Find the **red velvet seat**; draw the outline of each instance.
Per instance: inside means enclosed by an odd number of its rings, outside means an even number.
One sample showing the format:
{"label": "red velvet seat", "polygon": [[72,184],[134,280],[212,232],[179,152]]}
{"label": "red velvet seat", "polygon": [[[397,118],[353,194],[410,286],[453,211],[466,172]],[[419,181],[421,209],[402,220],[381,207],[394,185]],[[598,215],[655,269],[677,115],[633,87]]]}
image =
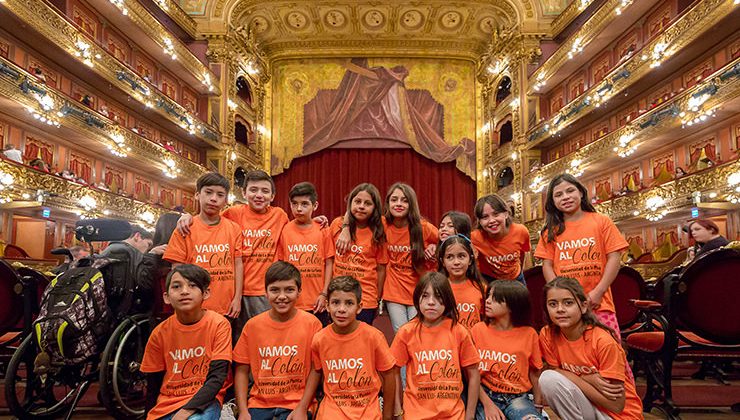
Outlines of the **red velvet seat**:
{"label": "red velvet seat", "polygon": [[633,268],[626,266],[622,266],[619,271],[615,280],[611,285],[611,289],[616,312],[617,319],[621,330],[625,330],[636,323],[640,314],[639,310],[629,302],[636,299],[644,299],[646,291],[646,287],[645,282],[640,274]]}
{"label": "red velvet seat", "polygon": [[643,403],[646,413],[654,406],[661,409],[670,417],[677,416],[678,410],[672,400],[671,381],[672,364],[675,358],[700,360],[706,362],[712,359],[729,360],[740,360],[740,305],[737,301],[738,277],[740,270],[740,251],[732,249],[717,249],[706,254],[694,261],[677,274],[672,274],[664,278],[665,300],[662,305],[656,302],[635,302],[649,320],[641,325],[640,330],[629,335],[626,340],[629,351],[645,364],[648,384]]}
{"label": "red velvet seat", "polygon": [[21,319],[23,314],[23,300],[21,296],[21,280],[15,269],[3,259],[0,259],[0,336],[15,328]]}

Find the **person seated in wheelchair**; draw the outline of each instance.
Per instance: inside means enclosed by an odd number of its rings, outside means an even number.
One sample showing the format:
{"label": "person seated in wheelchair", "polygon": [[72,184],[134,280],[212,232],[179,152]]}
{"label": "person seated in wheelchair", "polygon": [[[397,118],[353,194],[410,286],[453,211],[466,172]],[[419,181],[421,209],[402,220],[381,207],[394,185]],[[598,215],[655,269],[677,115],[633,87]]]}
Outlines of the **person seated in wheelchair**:
{"label": "person seated in wheelchair", "polygon": [[185,264],[173,268],[166,280],[166,290],[163,295],[165,302],[173,307],[175,313],[157,326],[153,331],[147,343],[140,369],[147,377],[146,404],[147,419],[182,420],[198,413],[198,420],[219,420],[224,397],[229,384],[226,380],[230,370],[231,354],[231,328],[227,319],[215,311],[203,309],[203,302],[210,297],[210,277],[207,271],[195,265]]}

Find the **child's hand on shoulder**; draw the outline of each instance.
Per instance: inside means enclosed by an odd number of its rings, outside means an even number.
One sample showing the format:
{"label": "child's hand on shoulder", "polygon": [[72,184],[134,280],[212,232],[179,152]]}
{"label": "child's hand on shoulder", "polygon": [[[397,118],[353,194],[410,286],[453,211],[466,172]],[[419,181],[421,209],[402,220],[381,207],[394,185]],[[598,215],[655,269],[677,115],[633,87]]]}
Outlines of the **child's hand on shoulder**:
{"label": "child's hand on shoulder", "polygon": [[431,261],[436,259],[436,244],[429,244],[425,249],[424,254],[426,259]]}
{"label": "child's hand on shoulder", "polygon": [[313,221],[319,224],[321,229],[327,228],[329,226],[329,222],[328,218],[324,215],[320,215],[313,218]]}
{"label": "child's hand on shoulder", "polygon": [[193,217],[188,213],[183,213],[180,217],[177,222],[176,229],[181,236],[187,236],[190,232],[190,226],[193,222]]}

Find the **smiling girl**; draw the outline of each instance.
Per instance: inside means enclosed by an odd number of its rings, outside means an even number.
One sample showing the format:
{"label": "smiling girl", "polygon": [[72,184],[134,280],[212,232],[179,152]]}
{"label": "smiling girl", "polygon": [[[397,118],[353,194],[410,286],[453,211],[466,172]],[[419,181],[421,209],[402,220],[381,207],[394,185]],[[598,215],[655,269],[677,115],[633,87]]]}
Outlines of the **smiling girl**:
{"label": "smiling girl", "polygon": [[479,198],[475,206],[475,213],[477,220],[477,229],[471,233],[472,243],[478,253],[478,264],[483,277],[489,282],[496,279],[509,280],[518,280],[523,283],[525,282],[523,271],[531,249],[529,233],[525,226],[513,222],[508,207],[502,198],[497,195],[493,194]]}
{"label": "smiling girl", "polygon": [[380,295],[382,296],[388,258],[385,243],[385,235],[382,221],[380,193],[374,185],[369,183],[363,183],[356,186],[349,195],[347,202],[346,223],[343,223],[344,217],[338,217],[331,224],[330,231],[333,237],[337,237],[344,226],[348,229],[351,240],[345,252],[336,252],[333,269],[333,276],[352,276],[358,280],[362,289],[362,311],[356,318],[371,325],[377,313]]}
{"label": "smiling girl", "polygon": [[535,256],[543,259],[543,273],[547,282],[558,276],[568,276],[576,279],[586,292],[589,304],[600,321],[620,334],[610,287],[618,273],[622,252],[629,246],[614,224],[607,216],[597,213],[589,201],[587,189],[570,174],[562,174],[555,177],[549,184],[546,203],[546,223],[543,229],[536,249]]}
{"label": "smiling girl", "polygon": [[[447,278],[441,273],[431,272],[422,276],[413,293],[413,301],[418,313],[417,317],[402,327],[398,332],[391,346],[391,351],[396,359],[396,365],[407,369],[406,386],[401,403],[400,393],[403,389],[396,385],[396,407],[394,416],[417,420],[432,419],[441,419],[470,420],[474,419],[480,381],[480,375],[478,370],[479,356],[470,336],[466,329],[458,323],[458,314],[453,293]],[[467,401],[465,404],[461,397],[464,376],[467,380]]]}

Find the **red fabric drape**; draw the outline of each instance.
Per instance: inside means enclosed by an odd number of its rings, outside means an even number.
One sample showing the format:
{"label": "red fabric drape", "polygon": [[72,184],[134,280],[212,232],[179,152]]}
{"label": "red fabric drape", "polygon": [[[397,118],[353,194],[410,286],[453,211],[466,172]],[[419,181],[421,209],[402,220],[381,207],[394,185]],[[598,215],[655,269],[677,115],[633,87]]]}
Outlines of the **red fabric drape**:
{"label": "red fabric drape", "polygon": [[274,177],[277,192],[274,204],[283,208],[290,214],[288,195],[290,188],[298,182],[307,181],[312,183],[317,187],[319,207],[316,214],[323,214],[332,219],[346,212],[346,197],[356,185],[363,182],[373,183],[380,191],[383,201],[388,187],[399,180],[412,186],[417,194],[422,216],[437,226],[443,213],[451,210],[458,210],[471,214],[476,200],[475,182],[455,168],[455,162],[439,163],[427,159],[410,149],[326,149],[317,153],[294,160],[288,170]]}

